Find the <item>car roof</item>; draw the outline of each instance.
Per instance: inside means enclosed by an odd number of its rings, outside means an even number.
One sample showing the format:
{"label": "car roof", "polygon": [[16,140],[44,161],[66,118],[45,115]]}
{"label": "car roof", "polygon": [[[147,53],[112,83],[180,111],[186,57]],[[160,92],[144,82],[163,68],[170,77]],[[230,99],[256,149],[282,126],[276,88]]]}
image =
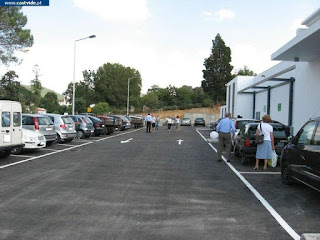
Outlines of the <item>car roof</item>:
{"label": "car roof", "polygon": [[49,117],[47,115],[41,114],[34,114],[24,113],[21,115],[26,116],[39,117]]}

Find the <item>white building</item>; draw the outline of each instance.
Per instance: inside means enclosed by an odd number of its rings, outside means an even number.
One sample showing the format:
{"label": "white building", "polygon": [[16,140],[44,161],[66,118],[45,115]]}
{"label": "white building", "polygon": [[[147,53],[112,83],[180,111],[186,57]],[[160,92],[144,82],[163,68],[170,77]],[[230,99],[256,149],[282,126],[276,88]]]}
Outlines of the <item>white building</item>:
{"label": "white building", "polygon": [[297,30],[297,36],[271,55],[272,60],[281,60],[282,62],[256,76],[250,77],[239,76],[226,84],[227,90],[226,105],[220,108],[220,115],[223,116],[226,112],[231,112],[233,116],[241,115],[244,118],[255,118],[260,120],[264,114],[269,114],[273,120],[279,121],[293,128],[292,133],[296,133],[305,122],[309,119],[316,116],[320,116],[320,15],[320,8],[301,23],[307,28]]}

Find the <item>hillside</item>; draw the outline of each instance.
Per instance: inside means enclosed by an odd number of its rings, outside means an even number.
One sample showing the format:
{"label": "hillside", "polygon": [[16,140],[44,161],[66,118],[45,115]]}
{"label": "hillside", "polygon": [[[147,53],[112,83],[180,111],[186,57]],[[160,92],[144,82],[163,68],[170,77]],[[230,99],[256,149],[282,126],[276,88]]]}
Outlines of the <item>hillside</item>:
{"label": "hillside", "polygon": [[[181,118],[183,118],[185,113],[195,113],[214,114],[219,114],[220,112],[220,108],[219,110],[220,105],[216,105],[216,106],[205,108],[195,108],[183,110],[174,110],[162,111],[150,112],[151,115],[160,115],[158,116],[162,119],[164,119],[168,116],[178,116]],[[146,113],[143,113],[139,115],[146,115]]]}
{"label": "hillside", "polygon": [[[54,91],[44,87],[42,87],[41,96],[42,97],[43,97],[47,94],[45,93],[52,92],[53,92],[57,94],[58,100],[58,101],[62,101],[64,100],[64,96],[61,94],[57,93]],[[29,85],[23,85],[26,89],[30,90],[31,88],[31,86]]]}

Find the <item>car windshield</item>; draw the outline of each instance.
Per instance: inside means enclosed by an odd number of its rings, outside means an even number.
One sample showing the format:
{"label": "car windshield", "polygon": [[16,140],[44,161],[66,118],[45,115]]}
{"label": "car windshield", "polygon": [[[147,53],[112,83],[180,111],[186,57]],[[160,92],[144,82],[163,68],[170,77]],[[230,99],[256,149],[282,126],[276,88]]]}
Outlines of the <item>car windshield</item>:
{"label": "car windshield", "polygon": [[48,117],[37,117],[39,125],[48,125],[53,124],[52,120]]}
{"label": "car windshield", "polygon": [[204,119],[202,118],[196,118],[197,121],[202,121]]}
{"label": "car windshield", "polygon": [[191,119],[188,118],[183,118],[183,121],[187,121]]}

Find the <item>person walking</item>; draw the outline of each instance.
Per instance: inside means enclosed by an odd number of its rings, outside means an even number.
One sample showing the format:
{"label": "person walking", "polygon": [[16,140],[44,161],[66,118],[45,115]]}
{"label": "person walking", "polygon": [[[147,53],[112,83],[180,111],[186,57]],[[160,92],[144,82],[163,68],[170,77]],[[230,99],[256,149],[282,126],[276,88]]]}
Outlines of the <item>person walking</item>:
{"label": "person walking", "polygon": [[180,131],[180,119],[178,115],[175,120],[176,130],[176,131]]}
{"label": "person walking", "polygon": [[145,119],[146,125],[146,132],[149,133],[151,132],[151,128],[152,118],[150,114],[149,112]]}
{"label": "person walking", "polygon": [[172,122],[172,120],[168,115],[167,120],[167,129],[169,133],[171,128]]}
{"label": "person walking", "polygon": [[154,133],[155,132],[156,122],[156,118],[154,115],[152,118],[152,132]]}
{"label": "person walking", "polygon": [[275,148],[274,142],[273,127],[269,124],[271,121],[271,119],[269,115],[264,115],[262,118],[262,122],[257,126],[256,135],[256,136],[260,135],[264,135],[264,141],[261,143],[257,144],[256,159],[256,163],[254,169],[254,170],[258,170],[259,166],[259,161],[260,159],[264,159],[264,168],[265,172],[267,170],[267,166],[268,160],[272,158],[272,153]]}
{"label": "person walking", "polygon": [[156,130],[159,130],[160,117],[157,115],[156,118]]}
{"label": "person walking", "polygon": [[236,130],[234,122],[230,119],[232,118],[231,113],[226,113],[225,118],[221,119],[216,128],[216,130],[219,134],[218,139],[218,152],[217,150],[218,158],[218,162],[222,161],[222,151],[225,144],[226,148],[226,156],[227,162],[230,162],[230,158],[232,145],[232,141],[230,132],[232,132],[232,135],[234,135]]}

